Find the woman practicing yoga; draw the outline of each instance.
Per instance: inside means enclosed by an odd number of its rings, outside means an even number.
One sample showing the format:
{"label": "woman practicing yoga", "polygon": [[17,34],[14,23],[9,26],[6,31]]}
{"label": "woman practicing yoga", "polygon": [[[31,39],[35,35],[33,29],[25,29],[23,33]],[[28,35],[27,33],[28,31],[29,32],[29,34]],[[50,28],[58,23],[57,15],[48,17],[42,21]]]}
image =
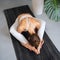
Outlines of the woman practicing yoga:
{"label": "woman practicing yoga", "polygon": [[[22,14],[18,16],[15,22],[11,27],[10,29],[10,33],[15,37],[17,38],[15,39],[18,39],[24,47],[28,48],[29,50],[35,52],[37,54],[41,53],[40,52],[40,48],[41,49],[44,42],[43,37],[44,30],[42,29],[45,29],[45,21],[42,25],[42,21],[40,21],[37,19],[33,17],[29,14]],[[44,26],[44,27],[43,28],[43,26]]]}

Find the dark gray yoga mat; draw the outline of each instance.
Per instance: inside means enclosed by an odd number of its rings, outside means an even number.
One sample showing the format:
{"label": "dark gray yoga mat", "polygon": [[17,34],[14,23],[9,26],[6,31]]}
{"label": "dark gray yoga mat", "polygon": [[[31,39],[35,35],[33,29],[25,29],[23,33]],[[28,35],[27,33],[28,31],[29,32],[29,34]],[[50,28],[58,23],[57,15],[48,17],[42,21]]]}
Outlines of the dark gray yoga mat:
{"label": "dark gray yoga mat", "polygon": [[[10,34],[11,36],[12,41],[15,51],[17,58],[17,60],[60,60],[60,53],[56,48],[46,33],[45,31],[44,36],[44,40],[45,42],[41,50],[41,53],[38,55],[37,56],[34,52],[30,51],[21,45],[19,41],[18,40],[17,41],[15,37]],[[5,14],[8,26],[9,30],[10,28],[10,27],[14,22],[19,14],[25,13],[29,13],[33,16],[35,17],[31,10],[30,9],[28,5],[23,5],[25,6],[16,7],[8,9],[6,9],[4,10],[4,14]]]}

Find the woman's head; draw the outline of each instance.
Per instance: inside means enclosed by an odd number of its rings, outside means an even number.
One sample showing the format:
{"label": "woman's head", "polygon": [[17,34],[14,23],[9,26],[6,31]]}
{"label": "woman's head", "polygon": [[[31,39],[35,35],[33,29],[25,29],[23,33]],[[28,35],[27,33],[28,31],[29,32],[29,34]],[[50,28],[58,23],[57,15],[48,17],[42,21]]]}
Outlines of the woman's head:
{"label": "woman's head", "polygon": [[37,48],[40,42],[40,39],[38,35],[37,34],[33,34],[29,37],[28,41],[29,39],[29,43],[33,46],[35,46],[35,48]]}

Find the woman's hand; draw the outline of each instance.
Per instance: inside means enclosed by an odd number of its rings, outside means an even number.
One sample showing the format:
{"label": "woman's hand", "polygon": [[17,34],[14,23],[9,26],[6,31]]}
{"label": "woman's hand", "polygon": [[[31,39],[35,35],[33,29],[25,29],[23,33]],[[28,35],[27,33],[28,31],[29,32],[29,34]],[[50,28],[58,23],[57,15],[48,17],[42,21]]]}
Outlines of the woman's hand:
{"label": "woman's hand", "polygon": [[23,46],[27,48],[31,51],[35,51],[33,52],[37,53],[37,49],[33,46],[32,46],[28,43],[24,44],[22,44]]}
{"label": "woman's hand", "polygon": [[32,47],[29,43],[23,44],[22,45],[27,48],[31,51],[35,52],[36,54],[40,54],[40,49],[41,49],[44,42],[44,40],[40,41],[40,43],[37,49],[33,46]]}
{"label": "woman's hand", "polygon": [[40,49],[41,49],[44,43],[44,40],[43,40],[41,41],[40,42],[40,43],[37,49],[38,51],[38,55],[40,53]]}

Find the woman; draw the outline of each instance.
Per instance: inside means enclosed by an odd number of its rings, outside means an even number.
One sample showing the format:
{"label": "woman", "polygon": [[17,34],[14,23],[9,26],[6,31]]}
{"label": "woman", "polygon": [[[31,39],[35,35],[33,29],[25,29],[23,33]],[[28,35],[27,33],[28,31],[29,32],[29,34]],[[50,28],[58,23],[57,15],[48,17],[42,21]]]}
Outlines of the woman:
{"label": "woman", "polygon": [[[11,28],[10,28],[10,32],[12,35],[15,36],[21,43],[25,47],[28,48],[29,50],[34,51],[36,54],[39,54],[40,53],[40,50],[44,42],[44,41],[43,41],[41,36],[44,34],[41,31],[43,31],[44,32],[42,29],[44,28],[45,29],[45,26],[44,27],[42,27],[42,24],[41,24],[42,22],[40,22],[38,20],[30,15],[30,14],[22,14],[18,16],[14,24],[11,26]],[[33,44],[31,44],[31,40],[33,43],[37,37],[38,38],[37,40],[39,41],[38,45],[35,44],[37,46],[36,49],[35,46]],[[31,39],[31,37],[35,36],[36,37],[35,39],[33,38]],[[43,25],[45,25],[45,21]],[[40,31],[40,33],[37,32]],[[40,33],[42,33],[41,35]],[[40,35],[38,36],[38,35]],[[28,39],[26,40],[26,39]],[[32,40],[32,39],[34,39]],[[40,30],[41,30],[41,31]],[[24,35],[24,36],[23,36]],[[40,38],[40,39],[39,38]],[[34,41],[33,41],[34,40]],[[30,42],[30,43],[29,43]]]}

